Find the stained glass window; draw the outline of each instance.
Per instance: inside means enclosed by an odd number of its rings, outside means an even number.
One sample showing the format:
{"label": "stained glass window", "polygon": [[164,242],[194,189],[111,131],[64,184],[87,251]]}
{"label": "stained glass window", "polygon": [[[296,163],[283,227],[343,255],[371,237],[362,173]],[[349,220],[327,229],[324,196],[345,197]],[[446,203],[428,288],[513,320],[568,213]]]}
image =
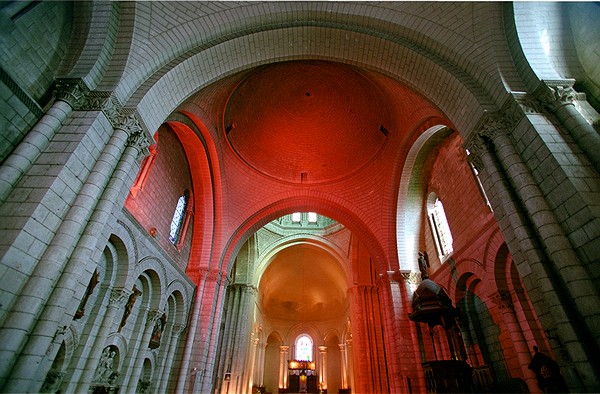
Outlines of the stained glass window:
{"label": "stained glass window", "polygon": [[188,194],[187,190],[183,195],[179,197],[177,205],[171,222],[169,239],[175,246],[179,242],[180,238],[181,231],[184,219],[188,201]]}
{"label": "stained glass window", "polygon": [[295,360],[302,360],[313,361],[313,344],[311,338],[307,335],[302,335],[296,340],[295,355]]}

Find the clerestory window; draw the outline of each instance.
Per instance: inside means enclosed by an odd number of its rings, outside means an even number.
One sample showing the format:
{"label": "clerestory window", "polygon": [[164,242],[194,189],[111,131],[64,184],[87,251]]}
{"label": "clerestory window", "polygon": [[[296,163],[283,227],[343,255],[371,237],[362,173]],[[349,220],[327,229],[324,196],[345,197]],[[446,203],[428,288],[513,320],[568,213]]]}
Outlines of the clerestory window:
{"label": "clerestory window", "polygon": [[432,231],[440,257],[443,258],[451,254],[453,250],[453,241],[450,229],[442,202],[437,197],[433,192],[430,201],[433,200],[428,206],[428,214]]}
{"label": "clerestory window", "polygon": [[185,231],[184,231],[190,196],[189,190],[186,189],[183,194],[179,198],[172,219],[170,229],[169,239],[172,244],[180,248],[182,242]]}

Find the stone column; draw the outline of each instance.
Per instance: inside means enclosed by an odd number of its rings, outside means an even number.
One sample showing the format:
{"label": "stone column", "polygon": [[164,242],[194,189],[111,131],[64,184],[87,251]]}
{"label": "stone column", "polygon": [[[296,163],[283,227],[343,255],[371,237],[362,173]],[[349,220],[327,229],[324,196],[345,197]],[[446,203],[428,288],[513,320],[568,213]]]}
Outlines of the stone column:
{"label": "stone column", "polygon": [[141,337],[135,349],[131,354],[131,358],[133,361],[132,366],[128,372],[129,372],[123,381],[122,388],[123,386],[125,392],[135,392],[138,385],[139,378],[141,374],[145,357],[148,352],[148,345],[155,325],[157,321],[164,313],[164,311],[158,310],[149,310],[145,317],[145,322],[140,326],[144,327]]}
{"label": "stone column", "polygon": [[494,147],[494,151],[500,164],[532,223],[537,237],[550,258],[558,274],[562,277],[576,278],[570,281],[565,281],[565,288],[570,294],[583,317],[587,317],[585,311],[589,311],[588,304],[600,298],[584,267],[579,263],[579,259],[540,190],[528,169],[516,151],[508,134],[511,126],[506,119],[497,118],[492,120],[482,128],[480,132],[485,138],[489,138]]}
{"label": "stone column", "polygon": [[352,339],[346,339],[346,350],[347,368],[347,372],[349,388],[354,392],[356,392],[356,385],[354,377],[354,365],[353,354]]}
{"label": "stone column", "polygon": [[38,121],[0,166],[0,206],[5,201],[12,189],[24,174],[28,171],[39,156],[48,146],[56,133],[61,127],[63,123],[82,99],[87,88],[82,79],[63,79],[56,82],[56,98],[50,109]]}
{"label": "stone column", "polygon": [[[226,274],[220,271],[209,271],[206,287],[213,287],[214,292],[210,293],[213,297],[213,302],[209,304],[204,299],[204,305],[200,306],[207,312],[208,319],[205,329],[207,339],[202,345],[204,346],[198,359],[199,365],[201,367],[199,376],[197,375],[195,385],[195,389],[199,392],[203,393],[212,391],[215,362],[217,351],[219,330],[222,319],[222,315],[226,285],[227,283]],[[200,323],[203,323],[201,319]]]}
{"label": "stone column", "polygon": [[533,371],[527,368],[532,359],[530,351],[515,313],[511,295],[507,292],[498,292],[491,295],[491,299],[495,305],[499,308],[504,322],[508,331],[526,384],[530,393],[535,393],[541,391],[537,383],[537,379]]}
{"label": "stone column", "polygon": [[[28,338],[22,338],[26,343],[21,355],[11,373],[6,388],[18,390],[22,383],[16,383],[20,380],[28,380],[30,386],[34,391],[40,389],[43,379],[33,382],[31,365],[48,366],[51,362],[41,362],[45,355],[39,353],[39,349],[47,347],[51,338],[47,329],[51,326],[69,325],[78,305],[72,301],[76,297],[74,284],[78,282],[83,291],[89,278],[81,278],[87,264],[93,273],[95,266],[92,256],[100,241],[105,244],[105,239],[100,237],[109,219],[115,203],[120,202],[118,197],[125,184],[125,180],[140,152],[148,142],[134,118],[128,117],[115,128],[114,132],[77,198],[73,206],[45,254],[41,262],[37,265],[31,278],[27,283],[23,291],[23,296],[18,299],[15,308],[27,299],[29,294],[40,296],[40,292],[44,292],[46,296],[35,305],[40,314],[31,314],[29,324],[35,326]],[[83,234],[79,239],[67,264],[59,256],[68,254],[71,248],[65,247],[65,242],[72,242],[75,231],[74,222],[80,227],[86,226]],[[106,164],[115,162],[117,158],[121,158],[114,167]],[[73,310],[65,317],[65,313],[69,307]],[[63,272],[56,284],[57,273]],[[36,375],[45,375],[47,371],[41,371]],[[90,221],[81,220],[88,216]]]}
{"label": "stone column", "polygon": [[258,351],[259,351],[256,371],[255,376],[255,380],[256,382],[259,387],[263,387],[264,385],[264,372],[265,354],[267,343],[261,343],[260,342]]}
{"label": "stone column", "polygon": [[75,374],[73,376],[71,385],[77,385],[74,391],[67,388],[66,392],[87,392],[93,379],[102,351],[106,345],[106,340],[112,329],[118,312],[122,309],[130,295],[131,291],[123,289],[114,289],[110,294],[107,308],[95,341],[90,352],[80,377]]}
{"label": "stone column", "polygon": [[321,389],[327,389],[327,362],[326,364],[327,356],[327,346],[318,346],[319,354],[319,381]]}
{"label": "stone column", "polygon": [[289,346],[284,346],[280,346],[280,360],[279,383],[279,388],[287,389],[288,373],[288,365],[287,363]]}
{"label": "stone column", "polygon": [[[141,148],[137,138],[142,134],[139,126],[132,135],[127,134],[134,119],[128,118],[126,123],[116,129],[63,222],[57,232],[13,307],[13,311],[27,311],[26,315],[22,313],[12,313],[8,315],[6,324],[0,330],[0,344],[4,336],[9,336],[12,349],[8,358],[12,362],[2,363],[0,370],[0,378],[10,371],[10,377],[6,383],[5,390],[12,391],[22,389],[25,381],[32,391],[38,391],[48,370],[36,373],[31,370],[31,365],[49,368],[54,355],[44,362],[45,352],[40,350],[47,349],[52,339],[48,333],[61,324],[69,325],[78,304],[73,302],[75,289],[78,283],[83,293],[87,280],[81,278],[83,266],[96,264],[90,258],[97,245],[99,239],[98,235],[106,224],[116,198],[116,193],[121,191],[125,180],[118,174],[128,174]],[[69,260],[68,256],[76,249],[80,252]],[[72,313],[65,318],[64,314],[67,308],[73,309]],[[77,240],[72,236],[80,231],[84,234]],[[36,375],[41,377],[32,382],[31,377]],[[11,371],[11,363],[17,361]],[[104,204],[96,207],[96,202]],[[10,322],[17,318],[19,322]],[[18,357],[21,349],[22,356]],[[63,275],[56,275],[64,271]]]}
{"label": "stone column", "polygon": [[347,364],[348,360],[346,350],[346,345],[343,343],[339,344],[338,344],[340,352],[340,363],[341,383],[342,389],[347,389],[348,387],[348,379]]}
{"label": "stone column", "polygon": [[252,388],[254,385],[254,379],[256,364],[257,350],[259,339],[257,338],[252,338],[251,340],[250,351],[248,357],[248,363],[245,369],[245,376],[244,383],[243,392],[248,393],[252,393]]}
{"label": "stone column", "polygon": [[592,125],[588,123],[575,106],[575,101],[578,97],[578,94],[573,87],[575,80],[544,80],[542,84],[535,93],[536,96],[547,109],[556,116],[561,123],[573,138],[579,147],[583,150],[598,172],[600,172],[600,134]]}
{"label": "stone column", "polygon": [[160,380],[159,385],[156,391],[158,393],[166,393],[169,380],[172,375],[172,368],[174,356],[181,333],[184,331],[186,325],[176,324],[171,327],[171,333],[168,348],[166,352],[164,353],[165,361],[159,377]]}
{"label": "stone column", "polygon": [[[465,144],[471,153],[468,158],[479,170],[487,190],[494,194],[495,198],[490,198],[494,206],[494,212],[518,269],[542,323],[547,329],[554,328],[561,338],[579,338],[578,341],[562,340],[562,344],[554,343],[555,348],[564,346],[574,361],[570,364],[578,370],[579,376],[587,377],[588,381],[585,385],[597,380],[598,373],[593,364],[600,350],[590,350],[598,348],[597,342],[586,321],[590,311],[584,306],[592,300],[597,300],[596,291],[584,270],[537,185],[515,149],[508,135],[509,130],[515,125],[515,121],[500,114],[489,114],[483,118],[478,133],[473,134]],[[583,350],[578,343],[587,343]],[[567,282],[564,278],[574,278]],[[590,321],[595,318],[590,315]]]}

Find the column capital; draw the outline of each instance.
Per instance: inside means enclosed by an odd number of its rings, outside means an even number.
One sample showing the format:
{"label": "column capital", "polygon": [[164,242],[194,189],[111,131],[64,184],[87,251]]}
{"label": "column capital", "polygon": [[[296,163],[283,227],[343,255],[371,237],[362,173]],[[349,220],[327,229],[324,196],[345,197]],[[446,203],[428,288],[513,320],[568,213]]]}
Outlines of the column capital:
{"label": "column capital", "polygon": [[147,315],[147,324],[153,324],[162,317],[165,313],[164,311],[156,309],[152,310],[148,310]]}
{"label": "column capital", "polygon": [[409,284],[414,284],[415,285],[419,283],[420,283],[420,273],[416,271],[408,270],[403,270],[399,272],[401,276],[404,281],[405,282]]}
{"label": "column capital", "polygon": [[78,108],[85,99],[85,97],[89,90],[84,81],[80,78],[64,78],[56,80],[54,94],[56,99],[68,103],[73,109]]}
{"label": "column capital", "polygon": [[506,113],[498,112],[488,112],[481,118],[479,123],[475,130],[476,137],[492,140],[494,140],[497,136],[510,133],[514,126],[514,119],[511,119]]}
{"label": "column capital", "polygon": [[327,346],[318,346],[318,349],[320,353],[326,353],[327,351]]}
{"label": "column capital", "polygon": [[288,351],[289,350],[289,346],[285,345],[281,345],[280,348],[280,352],[284,353]]}
{"label": "column capital", "polygon": [[177,337],[181,335],[181,333],[185,330],[186,326],[187,325],[181,324],[174,324],[172,327],[171,332],[173,337]]}
{"label": "column capital", "polygon": [[466,141],[464,142],[463,147],[467,154],[467,160],[477,171],[481,172],[484,168],[483,160],[482,159],[482,155],[487,151],[487,147],[485,143],[476,133],[472,133]]}
{"label": "column capital", "polygon": [[504,310],[502,309],[514,310],[514,306],[512,300],[511,294],[508,292],[503,291],[499,291],[491,295],[490,298],[499,308],[499,309]]}
{"label": "column capital", "polygon": [[125,131],[129,136],[127,144],[136,148],[145,154],[149,154],[148,147],[154,142],[152,135],[143,122],[136,108],[127,108],[123,106],[113,92],[109,91],[86,91],[83,97],[77,102],[76,109],[86,111],[100,111],[104,114],[111,124],[113,128]]}
{"label": "column capital", "polygon": [[573,88],[575,81],[574,79],[562,79],[560,80],[542,80],[542,82],[538,88],[534,93],[534,95],[544,107],[553,112],[564,105],[573,104],[579,95]]}
{"label": "column capital", "polygon": [[132,292],[122,288],[118,289],[113,289],[110,294],[109,299],[109,306],[113,306],[120,307],[125,304],[125,302],[128,298],[129,296]]}

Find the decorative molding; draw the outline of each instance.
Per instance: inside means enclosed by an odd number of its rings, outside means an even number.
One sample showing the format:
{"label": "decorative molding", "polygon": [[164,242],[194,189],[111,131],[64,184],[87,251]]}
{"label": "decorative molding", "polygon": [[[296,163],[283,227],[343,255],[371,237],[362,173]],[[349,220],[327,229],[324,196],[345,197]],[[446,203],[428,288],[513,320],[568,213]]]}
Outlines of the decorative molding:
{"label": "decorative molding", "polygon": [[[81,88],[79,83],[80,88],[85,95],[76,101],[75,109],[85,111],[102,111],[111,124],[113,128],[124,130],[129,136],[127,143],[130,146],[137,148],[141,156],[145,156],[149,154],[148,148],[154,140],[141,118],[136,108],[124,108],[112,91],[90,91]],[[62,83],[66,86],[70,86],[75,84],[70,80],[65,80]]]}
{"label": "decorative molding", "polygon": [[509,134],[515,124],[507,117],[503,113],[499,112],[494,112],[492,113],[487,113],[483,116],[478,125],[476,129],[476,134],[481,138],[490,140],[494,140],[498,135],[505,134]]}
{"label": "decorative molding", "polygon": [[39,118],[43,116],[44,112],[38,103],[33,99],[29,95],[26,91],[22,89],[16,81],[0,66],[0,81],[5,84],[8,88],[35,116]]}
{"label": "decorative molding", "polygon": [[540,114],[546,112],[546,109],[544,105],[536,96],[529,93],[519,92],[513,92],[512,95],[515,101],[520,108],[523,113],[527,115],[530,114]]}

